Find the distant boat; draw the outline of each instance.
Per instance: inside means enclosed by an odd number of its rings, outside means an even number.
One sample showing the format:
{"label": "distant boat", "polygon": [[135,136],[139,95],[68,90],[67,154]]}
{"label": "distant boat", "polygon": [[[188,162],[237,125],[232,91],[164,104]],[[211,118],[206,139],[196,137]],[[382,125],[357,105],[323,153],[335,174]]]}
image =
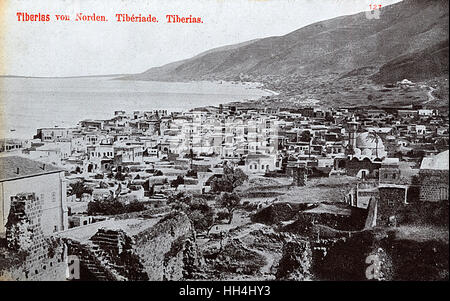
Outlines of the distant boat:
{"label": "distant boat", "polygon": [[17,130],[15,129],[10,129],[10,132],[15,132]]}

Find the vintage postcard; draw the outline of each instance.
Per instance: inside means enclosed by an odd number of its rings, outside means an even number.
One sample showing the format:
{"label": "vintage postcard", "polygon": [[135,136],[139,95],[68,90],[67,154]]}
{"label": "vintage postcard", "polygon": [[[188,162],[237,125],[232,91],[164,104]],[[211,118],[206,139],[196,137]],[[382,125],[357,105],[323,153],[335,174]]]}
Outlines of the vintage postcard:
{"label": "vintage postcard", "polygon": [[[34,0],[0,0],[0,280],[27,281],[178,281],[175,294],[207,297],[241,295],[272,295],[275,283],[305,281],[449,281],[449,101],[448,94],[449,2],[445,0]],[[242,284],[215,289],[206,281],[238,281]],[[270,281],[263,284],[245,285],[251,281]]]}

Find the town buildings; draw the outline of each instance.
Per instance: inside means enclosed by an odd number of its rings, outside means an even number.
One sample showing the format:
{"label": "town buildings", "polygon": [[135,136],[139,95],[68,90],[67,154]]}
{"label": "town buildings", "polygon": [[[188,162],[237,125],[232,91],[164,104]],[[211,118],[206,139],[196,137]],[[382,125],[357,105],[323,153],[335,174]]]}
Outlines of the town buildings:
{"label": "town buildings", "polygon": [[[44,169],[33,163],[37,175],[20,178],[21,187],[33,187],[33,189],[11,190],[11,178],[17,179],[25,170],[15,176],[12,170],[3,181],[4,191],[10,189],[7,202],[16,193],[35,193],[37,198],[56,199],[56,204],[61,204],[56,224],[47,225],[45,231],[49,233],[67,228],[64,199],[66,192],[70,197],[71,215],[72,225],[81,225],[92,221],[76,208],[87,208],[88,202],[113,197],[125,204],[135,201],[146,203],[150,208],[152,201],[174,191],[185,191],[196,194],[209,193],[212,178],[221,176],[223,163],[229,162],[250,176],[290,176],[297,185],[305,185],[309,178],[347,175],[357,178],[360,182],[349,195],[347,201],[351,206],[367,209],[372,198],[384,198],[385,202],[393,192],[400,197],[399,203],[406,204],[412,199],[424,201],[441,201],[448,198],[448,185],[441,162],[448,154],[448,116],[442,115],[436,110],[405,108],[355,108],[327,109],[314,107],[295,109],[250,108],[235,104],[226,106],[197,108],[186,112],[148,111],[116,111],[109,120],[81,120],[78,126],[70,128],[39,128],[34,138],[23,143],[16,141],[3,147],[2,156],[18,155],[14,160],[3,158],[11,166],[30,159],[40,162]],[[82,181],[92,192],[75,198],[70,185]],[[55,184],[54,189],[36,186],[45,180]],[[3,225],[7,221],[8,207],[3,212]]]}

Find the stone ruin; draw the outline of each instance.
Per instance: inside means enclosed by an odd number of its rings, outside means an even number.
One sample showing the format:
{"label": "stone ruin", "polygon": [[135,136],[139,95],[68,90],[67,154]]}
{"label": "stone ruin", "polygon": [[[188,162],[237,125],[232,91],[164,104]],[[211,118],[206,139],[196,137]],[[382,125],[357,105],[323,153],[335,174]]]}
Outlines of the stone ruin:
{"label": "stone ruin", "polygon": [[300,167],[298,167],[293,170],[293,185],[296,186],[305,186],[307,181],[307,177],[308,171],[306,167],[302,166]]}
{"label": "stone ruin", "polygon": [[64,239],[68,246],[68,254],[77,256],[80,260],[81,268],[81,280],[110,281],[148,280],[152,281],[171,280],[193,279],[202,261],[202,257],[196,244],[195,231],[188,217],[182,213],[174,213],[163,218],[152,227],[144,228],[133,234],[121,229],[100,228],[87,242],[80,242],[70,238]]}
{"label": "stone ruin", "polygon": [[36,197],[34,193],[22,193],[12,197],[8,219],[6,226],[6,243],[7,251],[11,253],[11,256],[20,256],[17,254],[22,254],[24,259],[19,265],[9,267],[8,270],[1,270],[0,274],[7,275],[14,280],[65,280],[65,273],[66,265],[64,261],[64,248],[62,244],[45,237],[41,226],[42,206],[41,200]]}
{"label": "stone ruin", "polygon": [[36,198],[34,193],[29,193],[27,194],[19,194],[13,197],[12,196],[10,211],[8,217],[8,221],[6,225],[6,233],[7,247],[12,250],[17,251],[25,251],[33,254],[38,253],[38,248],[44,241],[44,235],[40,223],[40,217],[42,213],[42,206],[37,198]]}

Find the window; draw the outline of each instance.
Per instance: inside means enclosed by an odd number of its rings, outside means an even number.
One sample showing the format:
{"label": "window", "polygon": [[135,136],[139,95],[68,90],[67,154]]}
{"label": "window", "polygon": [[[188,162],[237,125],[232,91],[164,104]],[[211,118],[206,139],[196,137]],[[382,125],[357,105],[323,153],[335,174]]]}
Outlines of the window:
{"label": "window", "polygon": [[54,192],[52,192],[52,202],[56,202],[56,193]]}
{"label": "window", "polygon": [[448,200],[448,189],[445,187],[441,187],[440,190],[440,199],[441,201]]}

